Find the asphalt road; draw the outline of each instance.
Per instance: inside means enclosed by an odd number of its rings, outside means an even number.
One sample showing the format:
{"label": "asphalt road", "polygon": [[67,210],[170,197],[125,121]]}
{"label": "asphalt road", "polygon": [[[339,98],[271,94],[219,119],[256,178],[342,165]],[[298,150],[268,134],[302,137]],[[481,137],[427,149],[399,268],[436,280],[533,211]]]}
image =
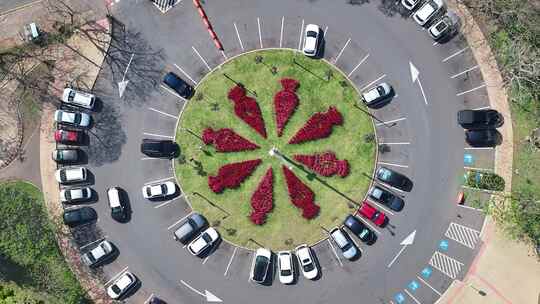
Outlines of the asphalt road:
{"label": "asphalt road", "polygon": [[1,1],[0,2],[0,14],[1,14],[10,10],[26,5],[33,2],[36,2],[36,0],[3,0]]}
{"label": "asphalt road", "polygon": [[[456,206],[455,202],[464,168],[463,153],[471,153],[488,165],[494,151],[468,149],[463,139],[463,130],[456,125],[455,114],[459,109],[489,106],[480,72],[460,73],[476,65],[461,35],[444,45],[435,45],[426,32],[409,19],[380,6],[378,1],[356,5],[321,1],[251,0],[222,1],[206,0],[204,6],[225,48],[225,56],[215,49],[191,2],[185,1],[163,16],[151,3],[122,1],[114,5],[113,15],[125,25],[125,34],[116,28],[115,36],[127,38],[128,52],[113,49],[111,60],[102,70],[95,87],[95,94],[101,97],[103,106],[94,116],[96,122],[90,138],[88,166],[95,177],[94,187],[100,198],[93,206],[100,216],[96,227],[74,231],[82,244],[106,236],[120,248],[120,257],[103,268],[105,278],[110,278],[127,267],[141,279],[142,285],[127,301],[140,304],[153,292],[171,303],[204,303],[203,298],[185,286],[182,281],[199,290],[207,289],[227,303],[345,303],[349,302],[376,303],[400,303],[399,294],[404,297],[404,303],[433,303],[454,279],[464,276],[479,245],[474,236],[481,230],[483,218],[476,210]],[[390,216],[390,229],[380,229],[378,241],[372,247],[362,246],[364,255],[356,262],[337,261],[327,241],[313,247],[322,268],[322,278],[313,282],[301,279],[294,286],[282,286],[277,279],[269,286],[257,286],[248,282],[252,252],[223,243],[206,261],[194,258],[172,239],[173,224],[190,212],[189,206],[182,197],[163,205],[143,200],[140,190],[144,183],[174,177],[170,161],[145,159],[139,152],[140,140],[145,137],[165,138],[174,136],[176,120],[184,101],[162,89],[156,82],[165,70],[173,70],[181,75],[175,64],[197,82],[210,69],[223,62],[225,58],[262,47],[298,48],[301,24],[316,23],[326,30],[325,58],[345,72],[360,90],[376,80],[392,83],[398,95],[390,104],[373,113],[384,121],[395,121],[395,126],[388,128],[376,123],[378,141],[389,144],[392,151],[379,155],[379,162],[410,177],[414,183],[413,191],[404,195],[406,205],[403,211]],[[133,213],[130,223],[120,224],[111,220],[106,200],[106,189],[116,184],[128,192]],[[122,77],[132,52],[136,53],[125,78],[131,81],[123,98],[118,98],[117,83]],[[416,235],[413,245],[407,247],[391,267],[386,267],[401,249],[400,242],[414,230]],[[419,84],[412,82],[409,61],[416,66],[426,98],[425,103]],[[426,267],[431,268],[430,275],[423,275]],[[261,26],[261,38],[258,33],[257,17]],[[421,287],[409,286],[414,279]],[[465,232],[474,235],[465,239]],[[421,274],[424,282],[417,280]]]}

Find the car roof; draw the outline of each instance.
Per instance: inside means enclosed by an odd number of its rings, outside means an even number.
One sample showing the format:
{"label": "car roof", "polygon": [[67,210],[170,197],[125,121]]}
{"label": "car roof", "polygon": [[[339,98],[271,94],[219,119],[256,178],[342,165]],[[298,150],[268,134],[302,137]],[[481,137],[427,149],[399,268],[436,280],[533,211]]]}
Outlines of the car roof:
{"label": "car roof", "polygon": [[290,255],[278,254],[279,261],[281,269],[292,269],[291,258],[290,260]]}
{"label": "car roof", "polygon": [[126,272],[116,281],[115,285],[116,285],[122,290],[129,286],[133,281],[133,277],[132,279],[130,272]]}
{"label": "car roof", "polygon": [[345,245],[349,243],[349,242],[344,233],[341,229],[337,228],[331,232],[331,235],[334,240],[340,247],[344,247]]}
{"label": "car roof", "polygon": [[374,207],[365,202],[364,202],[361,207],[360,209],[361,213],[369,217],[372,217],[377,211]]}
{"label": "car roof", "polygon": [[121,206],[120,199],[120,194],[119,190],[115,187],[111,187],[113,188],[108,189],[107,194],[110,205],[110,207],[119,207]]}
{"label": "car roof", "polygon": [[82,179],[83,177],[83,171],[84,171],[83,167],[79,167],[75,168],[66,168],[65,170],[65,174],[67,179]]}

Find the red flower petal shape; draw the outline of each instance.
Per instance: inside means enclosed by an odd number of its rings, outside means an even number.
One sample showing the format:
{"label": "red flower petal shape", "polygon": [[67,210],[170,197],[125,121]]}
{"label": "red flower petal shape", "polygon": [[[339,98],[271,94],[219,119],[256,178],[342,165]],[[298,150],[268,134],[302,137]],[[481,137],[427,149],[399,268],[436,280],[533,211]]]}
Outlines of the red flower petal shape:
{"label": "red flower petal shape", "polygon": [[283,172],[285,177],[290,199],[293,204],[297,207],[302,209],[302,216],[307,219],[310,219],[314,217],[318,214],[320,207],[314,203],[314,194],[310,188],[306,185],[290,170],[285,166],[283,166]]}
{"label": "red flower petal shape", "polygon": [[278,137],[281,137],[284,128],[286,124],[296,109],[298,105],[299,99],[295,92],[299,84],[295,79],[285,78],[280,80],[283,89],[274,95],[274,104],[276,116],[276,120],[277,130]]}
{"label": "red flower petal shape", "polygon": [[349,174],[349,165],[347,160],[338,160],[333,151],[311,155],[294,155],[293,158],[297,161],[303,164],[316,173],[322,176],[330,177],[336,174],[343,178]]}
{"label": "red flower petal shape", "polygon": [[260,147],[239,135],[233,130],[228,128],[223,128],[215,131],[211,128],[206,128],[203,132],[202,138],[205,144],[208,145],[213,144],[218,152],[236,152],[250,150],[254,150]]}
{"label": "red flower petal shape", "polygon": [[270,212],[273,208],[273,172],[272,168],[269,168],[253,194],[251,198],[251,205],[252,209],[250,217],[251,221],[257,225],[261,225],[265,222],[266,214]]}
{"label": "red flower petal shape", "polygon": [[251,127],[264,138],[268,137],[267,136],[265,125],[259,106],[256,100],[253,98],[245,95],[246,92],[244,88],[237,85],[229,91],[228,96],[229,99],[234,102],[234,110],[236,115]]}
{"label": "red flower petal shape", "polygon": [[217,193],[221,193],[226,188],[233,189],[238,188],[245,179],[248,178],[262,161],[261,159],[255,159],[257,160],[252,160],[228,164],[224,165],[218,170],[218,174],[215,176],[208,176],[208,182],[209,186],[213,192]]}
{"label": "red flower petal shape", "polygon": [[335,125],[342,125],[343,121],[341,113],[334,107],[330,107],[327,112],[320,112],[313,114],[303,127],[299,130],[289,142],[289,144],[296,144],[304,142],[328,137],[332,132],[332,127]]}

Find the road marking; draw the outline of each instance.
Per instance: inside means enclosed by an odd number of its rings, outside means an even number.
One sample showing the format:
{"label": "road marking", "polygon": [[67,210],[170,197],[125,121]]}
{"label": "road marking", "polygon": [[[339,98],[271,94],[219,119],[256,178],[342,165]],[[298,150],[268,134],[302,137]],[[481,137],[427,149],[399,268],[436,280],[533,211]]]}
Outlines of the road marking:
{"label": "road marking", "polygon": [[304,19],[302,19],[302,21],[300,31],[299,41],[298,46],[298,50],[301,50],[302,35],[304,28]]}
{"label": "road marking", "polygon": [[435,42],[431,45],[435,46],[438,45],[438,42]]}
{"label": "road marking", "polygon": [[182,194],[180,195],[179,196],[165,202],[155,206],[153,207],[156,209],[160,208],[167,205],[172,202],[182,197],[184,195]]}
{"label": "road marking", "polygon": [[453,279],[457,279],[456,278],[464,264],[446,255],[436,251],[430,260],[429,264],[444,274]]}
{"label": "road marking", "polygon": [[466,147],[463,149],[468,150],[491,150],[495,148],[491,147]]}
{"label": "road marking", "polygon": [[237,28],[237,26],[235,22],[233,22],[234,27],[236,32],[239,43],[243,52],[244,48],[242,41],[240,37],[239,32]]}
{"label": "road marking", "polygon": [[408,168],[408,165],[403,165],[391,163],[384,162],[380,162],[379,160],[378,164],[380,164],[385,165],[398,167],[403,168]]}
{"label": "road marking", "polygon": [[157,113],[161,114],[165,116],[167,116],[176,120],[177,118],[178,120],[178,116],[173,115],[156,109],[151,107],[148,108],[148,109]]}
{"label": "road marking", "polygon": [[440,296],[442,296],[442,293],[437,290],[429,284],[423,279],[421,277],[417,276],[418,279],[431,289]]}
{"label": "road marking", "polygon": [[323,38],[326,38],[328,27],[329,26],[326,26],[324,31],[323,34]]}
{"label": "road marking", "polygon": [[202,264],[203,265],[206,263],[210,256],[209,254],[203,261]]}
{"label": "road marking", "polygon": [[469,167],[465,166],[464,169],[470,170],[483,171],[492,171],[495,169],[489,168],[483,168],[473,167]]}
{"label": "road marking", "polygon": [[478,65],[475,66],[465,70],[462,72],[456,74],[450,77],[452,79],[453,79],[462,75],[478,68],[480,66]]}
{"label": "road marking", "polygon": [[481,209],[476,208],[464,205],[458,204],[458,206],[464,208],[474,210],[479,212],[483,212],[483,210]]}
{"label": "road marking", "polygon": [[225,271],[224,274],[224,276],[227,276],[228,271],[235,255],[238,248],[239,247],[235,247],[229,261]]}
{"label": "road marking", "polygon": [[192,48],[193,50],[196,54],[201,60],[204,64],[208,70],[209,71],[211,71],[211,69],[207,62],[206,61],[197,50],[193,45]]}
{"label": "road marking", "polygon": [[176,64],[173,65],[178,69],[189,79],[195,84],[197,84],[197,80],[196,82],[192,77]]}
{"label": "road marking", "polygon": [[282,46],[283,35],[284,23],[284,16],[282,16],[281,24],[280,39],[279,44],[279,48],[283,47]]}
{"label": "road marking", "polygon": [[406,289],[404,289],[405,293],[407,293],[408,296],[412,298],[410,299],[412,299],[418,304],[422,304]]}
{"label": "road marking", "polygon": [[181,283],[189,289],[198,294],[201,296],[206,297],[205,293],[203,293],[194,288],[184,281],[182,280],[180,280]]}
{"label": "road marking", "polygon": [[222,50],[220,51],[225,60],[228,60],[228,58],[224,51]]}
{"label": "road marking", "polygon": [[376,126],[382,126],[386,124],[397,122],[401,121],[406,119],[406,117],[402,117],[404,118],[400,118],[388,121],[381,123],[377,123]]}
{"label": "road marking", "polygon": [[167,160],[163,158],[151,157],[144,157],[140,159],[144,161],[145,160]]}
{"label": "road marking", "polygon": [[366,198],[366,200],[375,205],[379,208],[383,210],[387,213],[393,216],[394,214],[395,216],[394,212],[391,211],[387,208],[381,204],[377,202],[376,201],[369,198]]}
{"label": "road marking", "polygon": [[258,16],[257,18],[258,30],[259,35],[260,47],[262,50],[263,46],[262,37],[261,33],[260,20]]}
{"label": "road marking", "polygon": [[386,187],[393,190],[397,191],[401,193],[405,193],[406,191],[399,189],[388,184],[379,180],[377,180],[377,182],[384,186],[385,187]]}
{"label": "road marking", "polygon": [[152,293],[144,302],[145,304],[149,302],[152,298],[154,295],[154,293]]}
{"label": "road marking", "polygon": [[148,182],[147,181],[144,185],[154,184],[157,183],[171,179],[174,179],[174,176],[170,176],[170,177],[160,179]]}
{"label": "road marking", "polygon": [[80,247],[79,246],[79,250],[83,250],[81,249],[85,248],[90,245],[106,239],[108,237],[106,236],[105,236],[101,238],[86,244]]}
{"label": "road marking", "polygon": [[343,264],[336,251],[331,241],[329,240],[331,239],[327,239],[330,246],[334,255],[336,258],[340,266],[343,267]]}
{"label": "road marking", "polygon": [[[356,218],[372,229],[375,233],[380,234],[380,230],[379,232],[377,229],[361,216],[357,216],[355,215]],[[358,212],[355,213],[358,214]]]}
{"label": "road marking", "polygon": [[163,135],[151,133],[143,132],[144,135],[159,137],[161,137],[173,139],[175,137],[171,136]]}
{"label": "road marking", "polygon": [[108,281],[105,284],[104,282],[104,286],[106,286],[116,279],[118,277],[124,273],[128,270],[128,266],[126,266],[126,267],[115,275]]}
{"label": "road marking", "polygon": [[408,145],[411,143],[409,142],[383,142],[378,144],[382,145],[380,144],[393,145]]}
{"label": "road marking", "polygon": [[[185,219],[190,216],[193,212],[194,211],[189,212],[188,214],[181,218],[177,221],[168,227],[167,230],[169,230]],[[185,249],[185,246],[184,247]]]}
{"label": "road marking", "polygon": [[469,248],[474,249],[475,246],[479,239],[480,232],[471,228],[452,222],[446,232],[445,236]]}
{"label": "road marking", "polygon": [[346,42],[344,46],[343,46],[341,50],[338,54],[334,61],[334,64],[337,64],[337,62],[341,56],[345,49],[348,45],[350,43],[351,39],[349,38]]}
{"label": "road marking", "polygon": [[469,90],[462,92],[456,94],[456,96],[461,96],[467,93],[469,93],[482,88],[486,86],[486,84],[483,84],[479,86]]}
{"label": "road marking", "polygon": [[470,47],[465,47],[465,48],[458,51],[442,60],[443,63],[456,56],[460,54],[469,48]]}
{"label": "road marking", "polygon": [[161,84],[160,86],[167,91],[177,97],[184,101],[186,101],[186,100],[175,92]]}
{"label": "road marking", "polygon": [[474,110],[479,110],[490,109],[490,106],[484,106],[482,107],[472,109]]}
{"label": "road marking", "polygon": [[360,89],[360,91],[364,91],[372,85],[378,81],[379,81],[385,77],[387,76],[384,73],[383,75],[379,77],[373,81],[364,86]]}
{"label": "road marking", "polygon": [[367,60],[370,55],[369,52],[353,69],[347,76],[348,77],[349,77],[355,72],[357,68],[365,62],[365,60]]}

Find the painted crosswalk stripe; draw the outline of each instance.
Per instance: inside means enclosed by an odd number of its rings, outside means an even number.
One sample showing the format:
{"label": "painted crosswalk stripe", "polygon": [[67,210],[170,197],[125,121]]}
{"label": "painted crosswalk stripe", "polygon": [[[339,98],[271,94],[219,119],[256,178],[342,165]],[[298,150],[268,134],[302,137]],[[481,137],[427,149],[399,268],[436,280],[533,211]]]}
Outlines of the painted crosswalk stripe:
{"label": "painted crosswalk stripe", "polygon": [[457,279],[456,278],[464,264],[446,255],[436,251],[430,260],[429,264],[436,269],[453,279]]}
{"label": "painted crosswalk stripe", "polygon": [[473,229],[462,225],[451,222],[446,232],[445,236],[469,248],[474,249],[475,246],[479,239],[479,235],[480,235],[479,231]]}

